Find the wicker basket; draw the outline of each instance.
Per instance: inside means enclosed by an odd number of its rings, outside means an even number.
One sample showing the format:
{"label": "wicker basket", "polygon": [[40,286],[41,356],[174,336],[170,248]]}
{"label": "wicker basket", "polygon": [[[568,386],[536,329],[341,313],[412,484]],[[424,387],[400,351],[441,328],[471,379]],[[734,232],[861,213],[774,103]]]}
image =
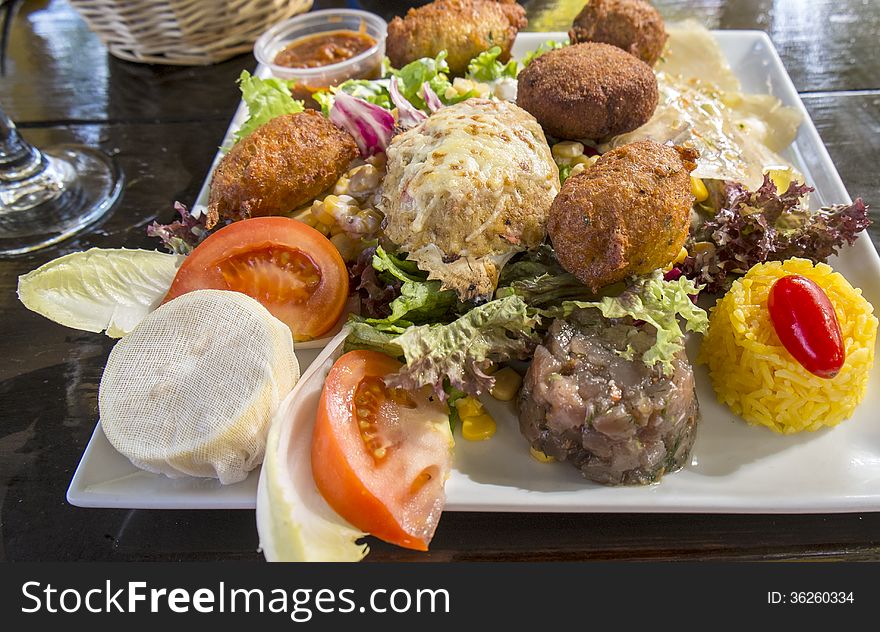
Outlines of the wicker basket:
{"label": "wicker basket", "polygon": [[186,65],[204,65],[221,61],[241,53],[250,51],[256,38],[271,25],[310,8],[313,0],[69,0],[114,56],[131,61],[146,63]]}

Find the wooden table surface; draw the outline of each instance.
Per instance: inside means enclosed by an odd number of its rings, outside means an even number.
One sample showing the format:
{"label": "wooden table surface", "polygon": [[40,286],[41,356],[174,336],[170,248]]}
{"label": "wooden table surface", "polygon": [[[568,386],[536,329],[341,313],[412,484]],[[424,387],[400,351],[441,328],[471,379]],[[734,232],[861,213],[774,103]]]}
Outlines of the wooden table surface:
{"label": "wooden table surface", "polygon": [[[249,54],[209,67],[164,67],[139,65],[113,59],[65,1],[24,1],[12,22],[6,47],[6,72],[0,79],[0,102],[29,140],[39,145],[68,141],[98,145],[116,157],[127,177],[123,202],[101,226],[64,244],[27,256],[0,262],[0,560],[185,560],[260,559],[253,511],[163,511],[79,509],[66,504],[65,491],[97,419],[97,387],[112,341],[106,337],[62,328],[25,310],[15,298],[16,277],[55,257],[89,247],[155,247],[145,236],[145,226],[154,219],[169,220],[174,200],[193,202],[239,99],[233,82],[242,69],[254,70],[255,60]],[[445,513],[429,554],[418,554],[373,541],[370,560],[821,559],[880,559],[880,513],[825,515],[490,514]],[[655,3],[668,20],[693,18],[712,28],[760,29],[769,32],[851,195],[880,205],[880,49],[876,41],[880,26],[880,4],[874,0],[664,0]],[[531,30],[565,30],[584,0],[526,1]],[[407,2],[316,2],[316,7],[359,6],[390,17],[405,10]],[[873,241],[880,244],[880,217],[874,212]]]}

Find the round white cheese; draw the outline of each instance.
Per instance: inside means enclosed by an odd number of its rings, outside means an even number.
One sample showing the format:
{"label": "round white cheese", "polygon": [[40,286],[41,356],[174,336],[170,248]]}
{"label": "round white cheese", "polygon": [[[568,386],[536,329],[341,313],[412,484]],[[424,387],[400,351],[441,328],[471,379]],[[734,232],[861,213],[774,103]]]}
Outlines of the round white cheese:
{"label": "round white cheese", "polygon": [[269,425],[273,413],[297,381],[300,373],[289,328],[269,313],[258,301],[238,292],[201,289],[176,298],[149,315],[112,349],[100,384],[99,407],[102,426],[109,442],[138,468],[172,477],[191,476],[218,478],[223,485],[242,481],[263,459]]}

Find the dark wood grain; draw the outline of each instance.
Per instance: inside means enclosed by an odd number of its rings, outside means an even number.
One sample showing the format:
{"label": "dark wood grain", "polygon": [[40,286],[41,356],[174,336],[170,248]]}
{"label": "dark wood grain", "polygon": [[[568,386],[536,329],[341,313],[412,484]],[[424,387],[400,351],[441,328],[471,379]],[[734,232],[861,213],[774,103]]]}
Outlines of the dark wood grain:
{"label": "dark wood grain", "polygon": [[14,18],[7,59],[7,74],[0,82],[0,100],[7,112],[21,127],[48,122],[131,122],[167,120],[229,120],[240,97],[233,84],[243,69],[253,71],[257,63],[252,55],[243,55],[208,68],[148,65],[127,62],[111,57],[79,16],[66,2],[25,2]]}
{"label": "dark wood grain", "polygon": [[[0,379],[25,376],[36,370],[59,364],[84,352],[85,343],[89,353],[108,351],[113,342],[100,336],[81,335],[60,327],[47,327],[44,319],[26,310],[15,297],[17,277],[58,256],[92,247],[155,247],[155,240],[146,237],[146,226],[158,218],[166,222],[175,215],[172,205],[175,200],[190,201],[194,199],[209,170],[214,150],[222,140],[227,124],[226,120],[191,123],[82,125],[22,130],[29,141],[44,146],[55,143],[81,142],[99,146],[115,156],[126,178],[122,198],[112,212],[95,228],[59,245],[25,256],[0,260],[0,321],[5,325],[5,335],[0,336]],[[33,341],[35,349],[23,346],[23,341]]]}
{"label": "dark wood grain", "polygon": [[[74,508],[65,502],[65,491],[96,421],[97,387],[112,341],[103,336],[65,329],[25,310],[14,297],[17,276],[61,254],[90,247],[147,246],[144,227],[155,218],[170,219],[173,200],[193,201],[239,98],[233,84],[240,71],[255,66],[249,54],[207,68],[180,68],[136,65],[112,59],[65,2],[26,2],[13,25],[8,72],[0,81],[0,101],[20,123],[27,138],[40,145],[73,140],[99,146],[115,155],[128,179],[121,203],[100,226],[74,240],[36,254],[0,262],[0,459],[0,560],[170,560],[259,559],[253,512],[103,510]],[[371,540],[371,561],[681,559],[880,559],[880,513],[802,516],[748,515],[525,514],[446,513],[428,554],[419,554]],[[770,32],[851,194],[880,204],[880,188],[876,176],[880,153],[880,54],[874,44],[879,13],[874,2],[698,0],[656,2],[668,19],[694,18],[713,28],[761,28]],[[532,28],[565,30],[583,0],[525,1]],[[358,4],[389,17],[412,3],[375,1]],[[341,0],[315,3],[319,7],[352,5]],[[877,224],[871,234],[880,242]]]}
{"label": "dark wood grain", "polygon": [[877,176],[877,168],[880,157],[880,91],[868,91],[856,93],[819,93],[800,95],[848,191],[853,198],[861,196],[871,207],[870,214],[874,223],[867,229],[875,245],[880,244],[880,181]]}

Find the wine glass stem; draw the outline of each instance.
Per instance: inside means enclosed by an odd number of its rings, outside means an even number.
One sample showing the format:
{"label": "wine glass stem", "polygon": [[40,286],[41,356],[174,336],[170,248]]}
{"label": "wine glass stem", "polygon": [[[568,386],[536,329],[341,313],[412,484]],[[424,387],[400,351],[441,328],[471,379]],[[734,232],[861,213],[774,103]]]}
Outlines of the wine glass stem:
{"label": "wine glass stem", "polygon": [[8,117],[0,105],[0,182],[16,182],[30,178],[44,170],[47,165],[45,158],[39,150],[24,140],[17,130],[12,120]]}

